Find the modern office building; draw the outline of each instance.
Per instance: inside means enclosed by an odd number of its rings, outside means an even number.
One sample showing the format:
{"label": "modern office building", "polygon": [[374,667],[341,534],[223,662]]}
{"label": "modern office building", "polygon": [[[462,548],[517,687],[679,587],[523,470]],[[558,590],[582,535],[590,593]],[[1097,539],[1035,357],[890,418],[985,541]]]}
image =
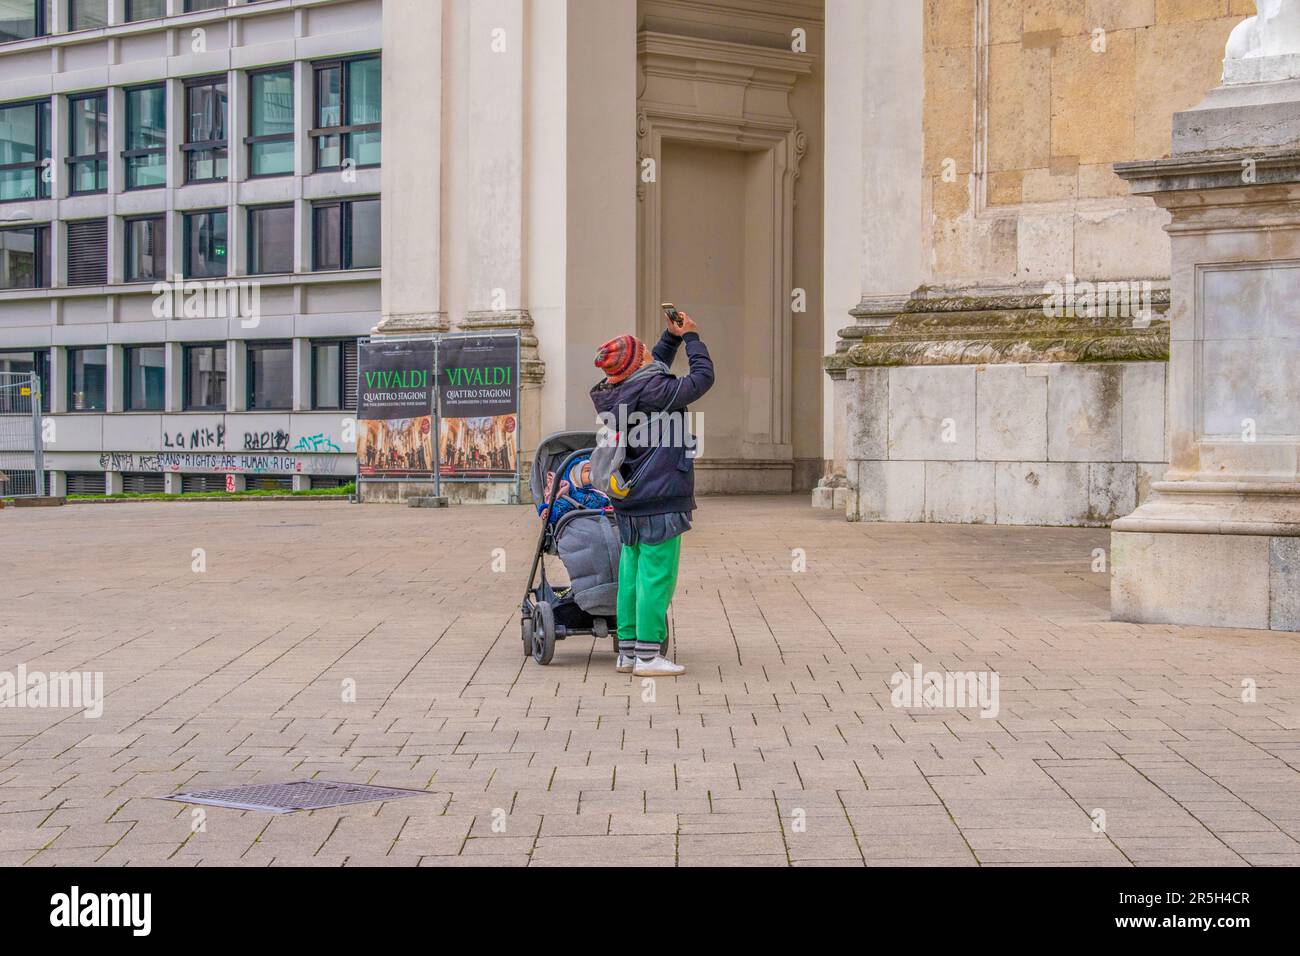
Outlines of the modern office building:
{"label": "modern office building", "polygon": [[[214,478],[304,484],[351,476],[355,338],[367,334],[506,329],[521,333],[524,456],[547,431],[590,427],[595,348],[623,331],[655,339],[666,299],[698,317],[718,368],[717,386],[694,410],[704,415],[699,490],[789,492],[817,487],[812,500],[860,519],[1102,524],[1133,509],[1164,471],[1170,284],[1168,213],[1129,191],[1113,165],[1167,153],[1173,114],[1194,107],[1220,80],[1226,37],[1256,6],[1251,0],[274,0],[241,3],[121,0],[0,0],[0,369],[39,368],[55,432],[47,457],[58,487],[201,487]],[[1104,294],[1104,315],[1073,308],[1076,290],[1085,304]],[[224,286],[171,290],[176,278]]]}
{"label": "modern office building", "polygon": [[303,488],[351,479],[349,407],[355,404],[356,341],[379,321],[381,93],[380,0],[225,2],[221,0],[0,0],[0,371],[39,371],[46,411],[46,462],[52,491],[204,490],[234,474],[237,485]]}

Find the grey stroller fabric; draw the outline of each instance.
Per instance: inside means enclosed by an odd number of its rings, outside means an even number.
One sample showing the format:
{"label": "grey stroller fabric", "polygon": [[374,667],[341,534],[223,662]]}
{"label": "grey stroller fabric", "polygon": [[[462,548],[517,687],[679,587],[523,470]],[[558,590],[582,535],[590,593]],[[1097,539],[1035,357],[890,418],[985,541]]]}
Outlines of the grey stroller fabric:
{"label": "grey stroller fabric", "polygon": [[558,521],[554,533],[554,546],[570,577],[571,595],[580,608],[592,616],[612,616],[616,614],[618,569],[621,549],[621,544],[613,513],[585,509],[568,512]]}

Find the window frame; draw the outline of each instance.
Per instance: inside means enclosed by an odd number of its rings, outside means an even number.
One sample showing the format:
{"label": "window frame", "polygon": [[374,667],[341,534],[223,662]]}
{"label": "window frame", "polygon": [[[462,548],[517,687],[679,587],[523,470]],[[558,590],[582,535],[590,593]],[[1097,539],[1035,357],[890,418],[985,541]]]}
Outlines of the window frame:
{"label": "window frame", "polygon": [[[229,360],[229,344],[224,341],[214,341],[212,342],[187,342],[182,344],[181,354],[182,376],[182,411],[215,412],[225,412],[228,404],[230,365]],[[226,355],[225,385],[219,405],[190,405],[191,383],[190,357],[193,350],[199,348],[221,349]]]}
{"label": "window frame", "polygon": [[131,23],[154,19],[158,19],[166,16],[166,4],[164,0],[162,6],[162,12],[157,14],[152,14],[145,16],[134,16],[133,5],[139,0],[125,0],[124,13],[124,22]]}
{"label": "window frame", "polygon": [[[166,399],[167,384],[165,359],[166,353],[166,343],[129,343],[123,345],[122,363],[123,371],[123,379],[122,412],[127,413],[156,413],[166,411]],[[143,349],[162,349],[164,353],[164,379],[162,403],[156,408],[152,407],[138,408],[132,407],[132,386],[133,382],[132,373],[131,352]]]}
{"label": "window frame", "polygon": [[102,29],[107,28],[111,4],[109,0],[102,0],[104,7],[104,23],[91,26],[78,27],[73,25],[74,9],[79,2],[86,2],[86,0],[66,0],[66,27],[68,33],[96,29]]}
{"label": "window frame", "polygon": [[51,26],[49,22],[49,15],[50,11],[48,0],[32,0],[33,6],[33,35],[29,37],[22,37],[5,40],[0,40],[0,45],[13,42],[22,42],[51,35]]}
{"label": "window frame", "polygon": [[[311,272],[353,271],[359,269],[377,269],[382,267],[382,243],[380,249],[381,263],[377,265],[353,266],[352,261],[352,206],[359,202],[372,202],[380,203],[380,215],[382,224],[382,198],[378,195],[371,195],[323,200],[312,203],[311,242]],[[340,265],[336,268],[323,269],[319,266],[318,219],[318,212],[335,206],[340,207],[339,237],[340,241],[339,259]]]}
{"label": "window frame", "polygon": [[[166,236],[168,216],[164,213],[145,214],[123,217],[123,283],[138,283],[166,281],[168,275],[167,268],[167,253]],[[152,221],[161,222],[163,234],[163,263],[161,276],[136,277],[132,278],[127,275],[126,269],[133,261],[135,252],[131,228],[133,224]]]}
{"label": "window frame", "polygon": [[[295,128],[287,133],[258,134],[252,133],[242,139],[246,147],[247,179],[260,179],[294,175],[297,167],[297,157],[294,153],[294,168],[287,172],[254,173],[254,146],[261,143],[286,142],[296,144],[297,114],[295,101],[293,123]],[[295,66],[291,63],[255,69],[247,72],[247,105],[249,128],[251,132],[254,115],[254,79],[259,76],[272,74],[287,73],[289,77],[292,91],[296,85]]]}
{"label": "window frame", "polygon": [[[250,412],[293,411],[293,388],[292,384],[293,346],[292,340],[288,339],[278,340],[259,340],[247,342],[245,348],[245,409]],[[259,405],[254,401],[255,378],[255,353],[268,350],[287,351],[291,370],[288,405]]]}
{"label": "window frame", "polygon": [[[224,182],[229,181],[229,134],[230,106],[229,95],[230,85],[228,72],[187,78],[182,81],[185,99],[184,138],[179,148],[184,156],[184,181],[185,185]],[[217,140],[191,141],[193,112],[190,107],[190,95],[196,88],[223,85],[225,89],[224,115],[222,119],[222,128],[225,134],[224,138]],[[212,151],[214,169],[219,158],[224,158],[226,165],[226,175],[195,179],[191,174],[193,153]]]}
{"label": "window frame", "polygon": [[33,146],[34,161],[0,164],[0,173],[16,170],[32,169],[35,179],[35,196],[10,199],[0,198],[0,204],[37,201],[51,198],[52,191],[43,174],[44,169],[53,165],[53,155],[52,104],[49,96],[0,103],[0,110],[30,107],[36,111],[35,126],[35,142]]}
{"label": "window frame", "polygon": [[[344,122],[349,112],[350,99],[349,64],[373,59],[382,61],[382,51],[326,59],[312,62],[313,128],[307,132],[312,143],[313,169],[316,173],[339,171],[348,159],[349,146],[351,134],[377,131],[382,134],[382,121],[377,123],[351,124]],[[339,68],[339,125],[327,127],[315,125],[321,123],[321,104],[319,76],[322,71]],[[319,141],[322,137],[339,135],[339,163],[335,165],[321,165]],[[383,161],[374,163],[356,163],[352,168],[357,169],[378,168]]]}
{"label": "window frame", "polygon": [[[182,213],[182,254],[180,266],[180,272],[183,279],[192,279],[198,281],[224,279],[229,278],[231,266],[229,252],[229,211],[226,206],[187,210]],[[225,271],[219,275],[200,275],[192,274],[190,260],[192,219],[202,215],[218,214],[226,216],[226,236]]]}
{"label": "window frame", "polygon": [[[66,95],[68,111],[68,155],[64,159],[68,172],[69,181],[68,196],[104,194],[108,190],[108,148],[109,98],[107,89]],[[75,138],[76,115],[74,104],[96,98],[102,102],[102,114],[97,110],[97,115],[103,115],[103,141],[100,140],[101,127],[96,123],[96,152],[89,154],[72,154]],[[102,177],[105,186],[87,190],[77,189],[77,166],[86,163],[97,163],[96,180]]]}
{"label": "window frame", "polygon": [[[133,123],[134,111],[132,107],[132,94],[157,89],[163,93],[164,145],[153,147],[125,148],[119,153],[124,162],[123,191],[131,191],[167,188],[170,177],[166,162],[167,150],[166,142],[167,126],[167,91],[165,82],[153,82],[123,87],[125,111],[125,142],[129,142]],[[163,182],[143,185],[131,185],[132,159],[151,155],[163,156]]]}
{"label": "window frame", "polygon": [[[108,378],[109,345],[90,345],[88,346],[69,346],[65,348],[65,357],[67,370],[66,379],[66,411],[70,414],[103,414],[107,412],[109,383]],[[74,408],[75,378],[75,354],[83,351],[102,351],[104,355],[104,385],[100,407],[78,409]]]}
{"label": "window frame", "polygon": [[291,275],[295,274],[292,249],[290,253],[290,268],[286,271],[267,271],[254,269],[254,259],[257,249],[254,239],[254,222],[257,213],[275,210],[289,210],[291,219],[291,235],[296,221],[295,202],[276,202],[245,206],[245,232],[244,236],[247,253],[245,264],[246,274],[250,276],[262,276]]}
{"label": "window frame", "polygon": [[[310,365],[310,406],[313,411],[344,411],[346,402],[346,380],[344,356],[344,348],[349,339],[343,338],[328,338],[324,339],[308,339],[308,346],[311,352]],[[317,357],[317,348],[328,346],[337,348],[339,352],[337,383],[339,401],[338,405],[322,405],[317,402],[317,385],[320,373]]]}
{"label": "window frame", "polygon": [[51,223],[20,224],[0,227],[0,233],[24,231],[32,231],[35,256],[34,280],[32,286],[16,286],[10,287],[0,286],[0,292],[17,292],[50,289],[52,285],[50,271],[52,252],[50,244],[52,240]]}
{"label": "window frame", "polygon": [[32,357],[32,363],[40,384],[41,394],[41,410],[45,413],[50,412],[50,376],[51,346],[25,347],[8,347],[0,348],[0,359],[7,355],[31,353]]}

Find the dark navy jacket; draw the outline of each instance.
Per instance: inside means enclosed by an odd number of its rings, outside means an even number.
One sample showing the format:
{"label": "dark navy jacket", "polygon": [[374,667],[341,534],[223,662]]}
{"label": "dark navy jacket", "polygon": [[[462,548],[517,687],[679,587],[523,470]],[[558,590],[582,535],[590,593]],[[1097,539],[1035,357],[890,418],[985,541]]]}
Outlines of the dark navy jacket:
{"label": "dark navy jacket", "polygon": [[[632,491],[626,499],[611,498],[615,511],[628,515],[649,515],[691,511],[695,509],[693,459],[681,438],[688,404],[703,396],[714,384],[714,368],[707,349],[696,333],[690,332],[680,337],[666,330],[652,351],[654,358],[670,368],[680,346],[684,343],[690,372],[681,378],[652,367],[643,368],[640,373],[613,385],[606,380],[594,387],[590,394],[597,412],[613,418],[622,427],[634,413],[674,412],[673,423],[664,423],[658,436],[645,435],[657,439],[640,446],[629,440],[622,472],[625,479],[636,475]],[[636,428],[629,428],[630,437],[636,438]]]}

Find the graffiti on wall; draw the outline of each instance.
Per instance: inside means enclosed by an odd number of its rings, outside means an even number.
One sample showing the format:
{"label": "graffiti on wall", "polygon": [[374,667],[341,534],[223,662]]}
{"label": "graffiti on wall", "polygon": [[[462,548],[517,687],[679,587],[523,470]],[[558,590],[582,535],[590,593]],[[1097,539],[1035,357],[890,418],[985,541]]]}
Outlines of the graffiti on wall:
{"label": "graffiti on wall", "polygon": [[204,453],[163,452],[159,453],[104,453],[99,456],[99,464],[104,470],[131,472],[170,472],[193,471],[238,474],[272,474],[299,473],[329,475],[341,473],[344,459],[328,457],[310,457],[286,454]]}

